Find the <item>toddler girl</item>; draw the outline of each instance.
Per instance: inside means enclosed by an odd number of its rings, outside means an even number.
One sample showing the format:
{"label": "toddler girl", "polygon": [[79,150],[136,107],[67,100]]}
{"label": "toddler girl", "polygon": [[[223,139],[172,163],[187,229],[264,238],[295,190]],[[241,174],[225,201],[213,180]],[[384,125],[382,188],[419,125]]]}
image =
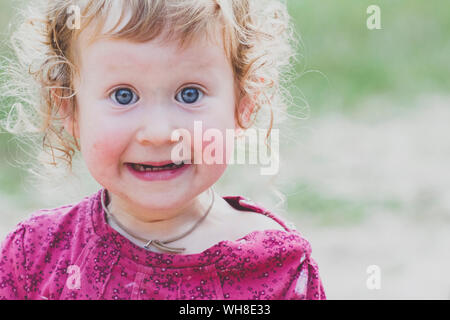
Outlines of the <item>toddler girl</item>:
{"label": "toddler girl", "polygon": [[[40,89],[18,97],[18,120],[42,133],[44,150],[50,155],[55,166],[61,159],[70,169],[74,153],[79,150],[93,178],[104,188],[77,203],[38,211],[8,234],[2,245],[0,260],[0,298],[7,299],[326,299],[308,241],[275,214],[241,196],[218,196],[212,187],[226,170],[226,160],[211,164],[195,160],[199,153],[183,134],[183,142],[191,151],[175,159],[173,150],[176,144],[173,133],[179,130],[195,135],[194,122],[200,121],[203,129],[215,129],[215,140],[228,129],[238,130],[251,128],[258,112],[282,106],[280,76],[293,55],[291,27],[285,5],[275,0],[127,0],[51,0],[39,9],[31,8],[31,14],[13,38],[20,68],[24,66]],[[221,146],[216,144],[215,155],[222,154]],[[200,150],[205,150],[211,143],[203,141]],[[34,94],[40,96],[36,103],[29,97]]]}

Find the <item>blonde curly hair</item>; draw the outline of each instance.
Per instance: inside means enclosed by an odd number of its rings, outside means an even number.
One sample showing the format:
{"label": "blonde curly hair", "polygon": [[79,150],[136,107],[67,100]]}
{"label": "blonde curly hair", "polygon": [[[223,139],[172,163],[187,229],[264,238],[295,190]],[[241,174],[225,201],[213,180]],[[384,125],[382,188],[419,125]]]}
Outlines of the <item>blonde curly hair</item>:
{"label": "blonde curly hair", "polygon": [[[282,120],[287,111],[288,91],[284,86],[296,56],[297,38],[284,0],[130,0],[126,1],[108,0],[52,0],[48,1],[34,1],[22,15],[20,25],[11,37],[11,46],[16,58],[6,60],[5,72],[6,80],[2,87],[4,101],[10,102],[2,124],[10,132],[33,141],[32,145],[39,146],[41,160],[44,153],[52,166],[57,166],[62,160],[71,170],[73,157],[80,148],[76,138],[64,131],[63,120],[59,112],[62,99],[69,99],[71,112],[75,113],[77,108],[73,80],[78,72],[74,47],[77,37],[89,26],[94,26],[97,35],[143,42],[154,39],[167,29],[172,40],[178,40],[181,46],[186,45],[201,35],[210,35],[215,26],[221,26],[224,42],[224,50],[231,63],[239,93],[237,101],[247,96],[254,107],[252,113],[244,116],[251,118],[250,125],[244,126],[241,113],[235,112],[237,123],[245,130],[261,121],[268,121],[267,141],[274,122]],[[67,23],[73,14],[73,6],[79,9],[81,21],[79,28],[71,28]],[[121,10],[116,25],[109,30],[103,30],[111,13],[118,14],[118,6]],[[266,117],[258,116],[261,112],[266,113]],[[281,116],[274,119],[274,112]]]}

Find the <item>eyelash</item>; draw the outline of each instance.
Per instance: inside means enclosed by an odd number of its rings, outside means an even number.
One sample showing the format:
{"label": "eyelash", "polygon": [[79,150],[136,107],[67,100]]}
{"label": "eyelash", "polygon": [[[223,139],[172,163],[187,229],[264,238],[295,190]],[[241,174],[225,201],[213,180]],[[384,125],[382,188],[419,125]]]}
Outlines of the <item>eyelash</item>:
{"label": "eyelash", "polygon": [[[140,100],[140,98],[133,89],[126,87],[121,87],[114,89],[109,95],[110,97],[116,104],[121,105],[130,105],[134,104]],[[117,93],[121,90],[128,90],[132,93],[133,97],[132,103],[124,104],[118,102],[116,98]],[[175,96],[175,98],[178,102],[183,103],[176,98],[185,90],[188,89],[193,89],[197,90],[200,94],[199,93],[199,97],[196,102],[190,103],[184,103],[189,105],[190,105],[194,104],[203,97],[205,93],[204,92],[201,88],[194,86],[190,86],[180,89],[178,92]]]}

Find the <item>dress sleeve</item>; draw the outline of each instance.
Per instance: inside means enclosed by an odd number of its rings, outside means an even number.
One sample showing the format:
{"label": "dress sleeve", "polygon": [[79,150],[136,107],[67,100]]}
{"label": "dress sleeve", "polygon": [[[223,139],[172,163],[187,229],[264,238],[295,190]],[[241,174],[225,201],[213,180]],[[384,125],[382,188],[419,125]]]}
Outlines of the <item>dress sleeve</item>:
{"label": "dress sleeve", "polygon": [[292,282],[287,292],[285,300],[325,300],[326,297],[322,282],[320,278],[317,263],[311,258],[305,258],[305,256],[302,256],[298,267]]}
{"label": "dress sleeve", "polygon": [[25,299],[25,292],[24,288],[26,287],[25,281],[26,277],[25,262],[25,252],[23,244],[24,243],[25,227],[19,225],[15,230],[8,234],[2,243],[0,253],[0,300],[18,300]]}

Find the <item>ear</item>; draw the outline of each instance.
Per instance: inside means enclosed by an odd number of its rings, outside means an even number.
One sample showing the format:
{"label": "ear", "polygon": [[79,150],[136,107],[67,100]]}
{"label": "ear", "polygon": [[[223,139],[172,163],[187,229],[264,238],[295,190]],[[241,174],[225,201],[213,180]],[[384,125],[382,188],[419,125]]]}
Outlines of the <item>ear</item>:
{"label": "ear", "polygon": [[235,124],[235,130],[239,131],[243,129],[239,127],[238,118],[239,119],[241,124],[245,127],[249,126],[251,116],[254,110],[254,103],[250,98],[248,95],[246,95],[240,99],[237,109],[237,112],[236,116],[237,118]]}
{"label": "ear", "polygon": [[[261,94],[261,90],[257,90],[257,91],[253,93],[253,98],[252,100],[248,94],[246,94],[240,99],[239,104],[237,108],[236,116],[235,131],[242,131],[238,123],[238,118],[241,124],[247,128],[250,123],[250,119],[255,110],[255,102],[260,94]],[[257,82],[263,85],[266,80],[261,76]],[[239,90],[236,91],[239,92]]]}
{"label": "ear", "polygon": [[65,98],[61,96],[61,90],[55,89],[51,92],[56,105],[59,106],[58,110],[57,115],[62,121],[64,129],[69,134],[76,140],[79,136],[79,130],[75,112],[75,108],[73,108],[73,99]]}

